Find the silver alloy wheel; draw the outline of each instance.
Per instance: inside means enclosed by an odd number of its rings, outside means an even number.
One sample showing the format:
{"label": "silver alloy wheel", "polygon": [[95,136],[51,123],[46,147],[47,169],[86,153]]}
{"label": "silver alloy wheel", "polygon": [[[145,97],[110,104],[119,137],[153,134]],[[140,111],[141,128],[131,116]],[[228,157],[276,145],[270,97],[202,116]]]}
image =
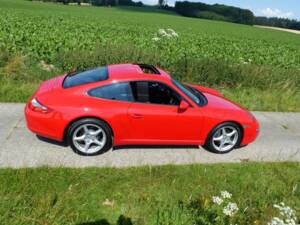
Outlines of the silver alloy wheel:
{"label": "silver alloy wheel", "polygon": [[222,152],[227,151],[233,148],[236,144],[238,140],[239,136],[238,130],[233,126],[225,126],[220,128],[214,133],[214,134],[212,138],[212,143],[214,148],[219,151]]}
{"label": "silver alloy wheel", "polygon": [[83,124],[76,128],[76,129],[73,134],[72,139],[74,146],[81,152],[85,154],[92,154],[99,151],[105,146],[107,139],[106,135],[104,131],[99,125],[93,124]]}

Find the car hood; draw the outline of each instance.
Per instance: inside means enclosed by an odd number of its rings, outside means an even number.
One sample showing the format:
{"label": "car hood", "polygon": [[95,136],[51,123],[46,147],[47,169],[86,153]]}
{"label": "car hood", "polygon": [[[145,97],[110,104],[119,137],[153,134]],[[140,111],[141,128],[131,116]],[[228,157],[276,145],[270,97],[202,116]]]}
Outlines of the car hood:
{"label": "car hood", "polygon": [[238,104],[227,99],[223,97],[207,93],[203,93],[207,99],[208,102],[207,105],[202,108],[202,112],[206,113],[210,117],[219,118],[223,120],[228,120],[237,121],[241,124],[243,125],[244,124],[248,125],[254,122],[259,126],[257,121],[253,114],[243,107]]}
{"label": "car hood", "polygon": [[238,104],[227,99],[223,97],[208,93],[203,92],[204,96],[207,98],[208,104],[206,104],[210,107],[216,108],[220,108],[234,110],[244,110],[244,108]]}
{"label": "car hood", "polygon": [[194,85],[190,84],[190,85],[198,90],[202,93],[204,94],[208,101],[208,105],[214,107],[230,109],[241,110],[245,110],[242,106],[230,100],[225,98],[220,92],[214,89],[213,89],[198,85]]}

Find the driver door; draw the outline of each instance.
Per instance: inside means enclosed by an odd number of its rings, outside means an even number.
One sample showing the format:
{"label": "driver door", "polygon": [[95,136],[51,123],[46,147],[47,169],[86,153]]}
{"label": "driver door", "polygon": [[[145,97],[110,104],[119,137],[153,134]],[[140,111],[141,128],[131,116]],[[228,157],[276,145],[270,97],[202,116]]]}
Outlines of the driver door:
{"label": "driver door", "polygon": [[195,144],[200,142],[200,133],[202,118],[198,110],[192,107],[190,107],[183,112],[179,110],[179,105],[182,98],[177,92],[164,83],[156,81],[136,81],[131,82],[131,86],[134,98],[134,102],[130,106],[128,110],[129,124],[131,132],[131,142],[137,143],[154,144]]}

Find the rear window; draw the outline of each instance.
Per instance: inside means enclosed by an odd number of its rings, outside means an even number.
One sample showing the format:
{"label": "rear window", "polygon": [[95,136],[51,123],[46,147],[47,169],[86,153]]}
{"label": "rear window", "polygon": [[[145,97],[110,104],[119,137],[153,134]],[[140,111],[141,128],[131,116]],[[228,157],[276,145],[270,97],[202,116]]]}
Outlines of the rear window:
{"label": "rear window", "polygon": [[68,88],[85,84],[89,83],[96,82],[109,79],[108,78],[108,71],[107,67],[100,67],[93,69],[68,75],[67,76],[65,79],[63,83],[63,87],[66,88]]}

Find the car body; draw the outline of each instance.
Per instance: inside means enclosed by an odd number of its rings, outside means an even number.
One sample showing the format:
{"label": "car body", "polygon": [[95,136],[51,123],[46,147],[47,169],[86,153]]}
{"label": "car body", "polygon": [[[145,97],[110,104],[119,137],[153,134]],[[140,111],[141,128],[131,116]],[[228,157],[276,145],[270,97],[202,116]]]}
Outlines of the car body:
{"label": "car body", "polygon": [[[237,104],[225,98],[218,91],[198,85],[186,85],[185,90],[181,88],[181,84],[172,79],[168,73],[158,67],[142,64],[119,64],[110,65],[72,74],[62,75],[43,82],[29,100],[25,107],[25,115],[28,128],[38,135],[59,141],[66,141],[68,130],[73,123],[81,119],[92,118],[103,121],[109,127],[112,137],[112,145],[165,145],[204,145],[212,131],[219,125],[227,122],[234,123],[241,131],[239,146],[247,145],[255,140],[259,131],[259,124],[252,114]],[[191,91],[201,99],[201,104],[193,99],[194,96],[190,96]],[[101,72],[101,79],[87,79]],[[110,94],[114,90],[119,93]],[[191,89],[190,93],[185,91]]]}

